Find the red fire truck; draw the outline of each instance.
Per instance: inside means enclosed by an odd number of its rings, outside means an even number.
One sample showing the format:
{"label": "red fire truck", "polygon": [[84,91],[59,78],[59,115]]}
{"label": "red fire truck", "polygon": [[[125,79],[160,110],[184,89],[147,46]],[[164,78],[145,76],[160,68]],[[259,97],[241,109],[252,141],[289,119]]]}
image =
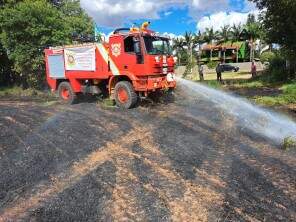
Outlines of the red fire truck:
{"label": "red fire truck", "polygon": [[147,97],[152,92],[171,90],[176,87],[176,83],[174,71],[175,62],[170,49],[169,39],[147,29],[147,23],[140,28],[126,28],[116,29],[110,37],[108,42],[79,44],[59,47],[52,47],[45,50],[46,69],[47,81],[52,91],[57,91],[60,98],[65,102],[70,104],[74,104],[79,94],[100,94],[103,86],[119,107],[127,108],[131,108],[135,106],[139,98]]}

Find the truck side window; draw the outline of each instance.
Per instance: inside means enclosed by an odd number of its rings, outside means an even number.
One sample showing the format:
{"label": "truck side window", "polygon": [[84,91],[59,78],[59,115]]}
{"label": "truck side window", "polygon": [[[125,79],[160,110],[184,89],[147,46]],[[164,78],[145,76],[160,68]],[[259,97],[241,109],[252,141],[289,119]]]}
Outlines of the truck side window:
{"label": "truck side window", "polygon": [[134,43],[133,38],[134,37],[130,36],[124,39],[124,46],[125,52],[135,52],[134,47]]}

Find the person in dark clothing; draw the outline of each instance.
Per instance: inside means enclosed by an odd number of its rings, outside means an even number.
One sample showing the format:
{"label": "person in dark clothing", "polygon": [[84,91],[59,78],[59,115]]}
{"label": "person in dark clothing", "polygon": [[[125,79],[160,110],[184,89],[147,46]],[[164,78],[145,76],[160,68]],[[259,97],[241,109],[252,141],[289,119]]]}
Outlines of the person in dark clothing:
{"label": "person in dark clothing", "polygon": [[257,76],[257,67],[255,63],[255,61],[253,61],[251,65],[251,73],[253,78]]}
{"label": "person in dark clothing", "polygon": [[204,69],[202,65],[200,64],[198,68],[199,75],[200,81],[204,81]]}
{"label": "person in dark clothing", "polygon": [[223,82],[222,81],[222,71],[221,62],[219,62],[216,68],[217,77],[217,81]]}

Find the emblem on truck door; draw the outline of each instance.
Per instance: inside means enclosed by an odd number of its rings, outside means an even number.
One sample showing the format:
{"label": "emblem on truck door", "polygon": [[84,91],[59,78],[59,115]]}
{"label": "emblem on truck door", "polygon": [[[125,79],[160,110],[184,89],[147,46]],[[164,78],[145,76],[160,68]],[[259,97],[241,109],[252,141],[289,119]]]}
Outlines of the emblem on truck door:
{"label": "emblem on truck door", "polygon": [[118,57],[121,53],[121,44],[119,43],[117,44],[112,44],[111,47],[112,55],[115,55],[113,56]]}

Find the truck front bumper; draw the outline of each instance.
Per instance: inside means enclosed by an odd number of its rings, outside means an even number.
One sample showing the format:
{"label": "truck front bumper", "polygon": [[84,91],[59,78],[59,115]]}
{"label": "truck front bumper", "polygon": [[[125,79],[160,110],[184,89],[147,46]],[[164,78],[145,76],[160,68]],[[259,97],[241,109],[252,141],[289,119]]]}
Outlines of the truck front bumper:
{"label": "truck front bumper", "polygon": [[139,78],[139,79],[134,81],[135,90],[138,91],[147,92],[160,90],[173,89],[176,87],[176,80],[174,74],[169,74],[165,76],[159,76],[153,77],[155,76],[151,76],[144,78]]}

